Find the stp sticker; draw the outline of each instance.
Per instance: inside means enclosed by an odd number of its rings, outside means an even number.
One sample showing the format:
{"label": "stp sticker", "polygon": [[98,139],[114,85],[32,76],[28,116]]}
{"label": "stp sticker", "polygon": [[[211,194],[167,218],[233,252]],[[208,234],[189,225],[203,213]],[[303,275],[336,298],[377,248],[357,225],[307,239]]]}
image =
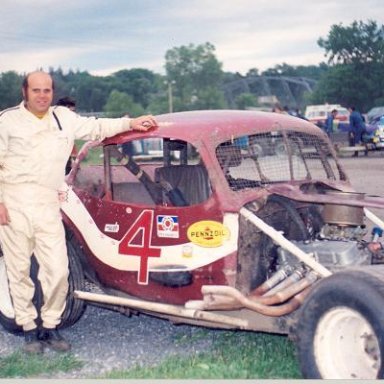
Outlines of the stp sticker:
{"label": "stp sticker", "polygon": [[222,245],[224,241],[230,239],[230,232],[228,227],[219,222],[218,221],[206,221],[200,221],[193,224],[188,228],[187,235],[189,240],[193,243],[199,245],[203,247],[218,247]]}
{"label": "stp sticker", "polygon": [[159,215],[157,217],[157,235],[158,237],[167,238],[179,238],[179,225],[178,218],[177,216]]}

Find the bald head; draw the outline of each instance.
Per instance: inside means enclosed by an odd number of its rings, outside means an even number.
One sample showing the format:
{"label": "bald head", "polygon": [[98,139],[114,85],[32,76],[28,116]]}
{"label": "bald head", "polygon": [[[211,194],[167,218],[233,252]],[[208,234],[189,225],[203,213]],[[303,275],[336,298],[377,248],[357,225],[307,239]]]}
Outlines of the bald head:
{"label": "bald head", "polygon": [[36,71],[31,73],[26,76],[23,82],[23,86],[22,90],[26,108],[32,113],[38,116],[44,115],[48,110],[52,102],[53,96],[53,92],[54,86],[52,77],[48,73],[41,71]]}
{"label": "bald head", "polygon": [[38,77],[50,79],[52,83],[52,88],[54,91],[54,83],[52,78],[51,75],[43,71],[35,71],[29,73],[24,77],[22,85],[23,91],[25,91],[28,89],[29,83],[29,79],[32,78],[32,79]]}

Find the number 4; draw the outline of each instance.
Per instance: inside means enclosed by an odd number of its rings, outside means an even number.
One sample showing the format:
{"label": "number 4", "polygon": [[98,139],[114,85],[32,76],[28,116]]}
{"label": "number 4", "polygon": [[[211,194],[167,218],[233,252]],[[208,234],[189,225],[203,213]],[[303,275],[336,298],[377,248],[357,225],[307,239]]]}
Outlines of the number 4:
{"label": "number 4", "polygon": [[119,253],[130,256],[136,256],[140,257],[140,264],[138,274],[138,284],[148,284],[148,277],[149,273],[148,268],[148,259],[151,257],[160,257],[161,249],[159,248],[151,247],[151,242],[153,227],[153,217],[154,215],[152,210],[144,210],[128,230],[119,245]]}

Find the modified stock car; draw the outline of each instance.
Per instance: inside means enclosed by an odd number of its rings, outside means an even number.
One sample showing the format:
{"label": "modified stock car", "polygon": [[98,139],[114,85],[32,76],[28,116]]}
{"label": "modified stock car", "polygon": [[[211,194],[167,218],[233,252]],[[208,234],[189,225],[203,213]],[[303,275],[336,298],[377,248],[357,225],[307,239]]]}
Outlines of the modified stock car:
{"label": "modified stock car", "polygon": [[[367,379],[383,378],[384,340],[384,268],[382,254],[372,254],[367,247],[367,222],[379,227],[384,226],[380,218],[372,213],[371,208],[384,208],[384,199],[356,192],[352,187],[327,136],[316,126],[304,120],[281,114],[247,111],[195,111],[156,116],[159,128],[146,133],[129,132],[98,142],[85,142],[67,178],[68,196],[62,206],[70,263],[70,291],[61,327],[70,326],[80,319],[87,304],[101,305],[127,313],[144,313],[168,319],[175,323],[186,323],[210,327],[287,334],[294,340],[303,376],[307,378],[348,379],[354,378]],[[0,256],[0,322],[9,331],[16,332],[12,302],[9,295],[4,264]],[[35,295],[36,306],[42,303],[42,296],[38,289]],[[31,274],[36,281],[36,264]]]}

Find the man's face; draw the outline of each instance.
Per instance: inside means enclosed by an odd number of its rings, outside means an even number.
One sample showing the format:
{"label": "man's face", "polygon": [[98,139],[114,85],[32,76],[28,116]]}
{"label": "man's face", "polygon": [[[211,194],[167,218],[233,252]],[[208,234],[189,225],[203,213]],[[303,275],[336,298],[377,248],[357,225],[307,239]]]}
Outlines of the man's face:
{"label": "man's face", "polygon": [[32,113],[37,115],[41,115],[45,114],[48,110],[52,102],[53,97],[53,93],[52,78],[47,74],[43,72],[36,72],[29,75],[28,80],[28,85],[27,90],[23,89],[23,94],[26,104],[26,108]]}

